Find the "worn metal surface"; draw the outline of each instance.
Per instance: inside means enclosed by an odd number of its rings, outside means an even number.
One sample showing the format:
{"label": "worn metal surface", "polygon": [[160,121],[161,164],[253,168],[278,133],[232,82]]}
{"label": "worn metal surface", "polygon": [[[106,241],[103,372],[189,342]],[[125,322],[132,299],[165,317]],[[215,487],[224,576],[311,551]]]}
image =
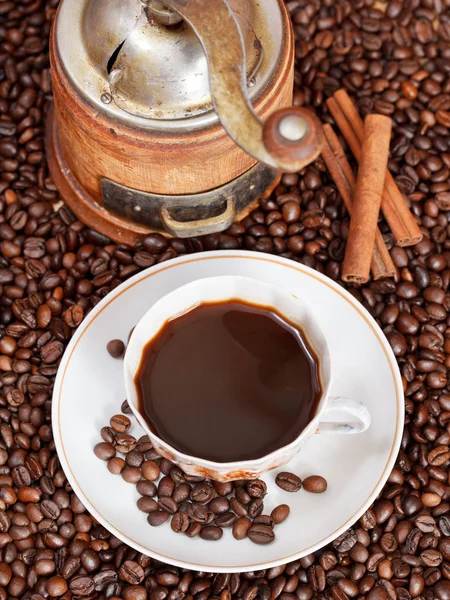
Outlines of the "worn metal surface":
{"label": "worn metal surface", "polygon": [[101,185],[104,208],[120,216],[156,229],[163,229],[178,237],[187,237],[222,231],[230,225],[234,216],[252,204],[270,188],[278,177],[278,172],[262,164],[257,164],[251,169],[225,186],[201,194],[177,196],[158,195],[131,189],[107,179],[101,179]]}
{"label": "worn metal surface", "polygon": [[159,23],[170,26],[180,23],[182,21],[182,17],[177,13],[168,7],[160,0],[140,0],[144,5],[147,4],[147,8],[152,14]]}
{"label": "worn metal surface", "polygon": [[[211,104],[206,58],[197,37],[186,23],[168,27],[158,24],[153,19],[150,24],[146,15],[146,3],[139,0],[62,0],[56,23],[57,49],[67,75],[81,94],[101,112],[128,125],[146,129],[169,131],[188,131],[210,126],[218,121]],[[276,71],[284,40],[285,25],[278,0],[229,0],[244,34],[248,57],[247,74],[254,84],[249,89],[250,98],[255,101],[271,83],[271,78]],[[116,72],[112,76],[114,102],[102,103],[102,94],[111,93],[108,65]],[[260,49],[264,49],[264,57],[258,69],[262,54]],[[226,48],[229,41],[225,38],[222,45]],[[209,13],[209,0],[204,5]],[[119,47],[115,60],[110,60]]]}
{"label": "worn metal surface", "polygon": [[[129,34],[119,53],[109,76],[111,94],[114,102],[126,112],[147,118],[172,119],[194,116],[211,110],[212,106],[209,87],[207,59],[199,41],[191,27],[185,22],[169,27],[159,24],[151,13],[144,10],[137,24]],[[261,63],[262,55],[262,48],[247,20],[241,15],[241,28],[246,32],[243,37],[248,51],[244,76],[246,82],[253,77]]]}

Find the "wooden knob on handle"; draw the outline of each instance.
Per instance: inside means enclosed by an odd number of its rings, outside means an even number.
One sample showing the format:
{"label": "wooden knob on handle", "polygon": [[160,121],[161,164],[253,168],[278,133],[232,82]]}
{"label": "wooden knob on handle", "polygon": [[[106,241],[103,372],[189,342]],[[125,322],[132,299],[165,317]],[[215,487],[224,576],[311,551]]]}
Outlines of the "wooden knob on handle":
{"label": "wooden knob on handle", "polygon": [[294,107],[289,107],[274,112],[267,120],[263,128],[263,142],[266,149],[286,172],[295,172],[300,170],[318,157],[322,151],[323,140],[321,123],[313,113],[306,109]]}

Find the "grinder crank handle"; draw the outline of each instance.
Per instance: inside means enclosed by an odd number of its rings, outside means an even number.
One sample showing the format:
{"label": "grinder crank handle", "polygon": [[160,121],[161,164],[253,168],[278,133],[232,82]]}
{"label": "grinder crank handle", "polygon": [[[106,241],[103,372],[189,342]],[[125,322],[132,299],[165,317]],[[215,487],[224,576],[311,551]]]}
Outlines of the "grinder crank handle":
{"label": "grinder crank handle", "polygon": [[321,124],[315,115],[306,109],[292,107],[281,109],[275,112],[263,123],[254,111],[247,93],[245,47],[239,26],[226,0],[162,0],[164,1],[147,0],[149,8],[152,12],[152,4],[157,4],[164,14],[164,4],[169,18],[173,8],[193,29],[202,45],[208,61],[210,88],[213,105],[223,127],[234,141],[246,152],[259,161],[277,169],[289,172],[297,172],[318,157],[322,148]]}

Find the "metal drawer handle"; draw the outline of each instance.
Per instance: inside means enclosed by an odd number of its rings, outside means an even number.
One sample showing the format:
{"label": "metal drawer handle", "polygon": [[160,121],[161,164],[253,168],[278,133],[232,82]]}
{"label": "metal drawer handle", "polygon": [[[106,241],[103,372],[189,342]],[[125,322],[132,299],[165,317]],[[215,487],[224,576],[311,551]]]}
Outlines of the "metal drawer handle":
{"label": "metal drawer handle", "polygon": [[231,225],[234,220],[236,212],[235,203],[233,198],[228,198],[226,204],[225,210],[219,215],[205,219],[184,222],[174,219],[166,207],[162,207],[160,214],[162,222],[166,231],[174,237],[185,238],[200,235],[205,235],[222,231]]}

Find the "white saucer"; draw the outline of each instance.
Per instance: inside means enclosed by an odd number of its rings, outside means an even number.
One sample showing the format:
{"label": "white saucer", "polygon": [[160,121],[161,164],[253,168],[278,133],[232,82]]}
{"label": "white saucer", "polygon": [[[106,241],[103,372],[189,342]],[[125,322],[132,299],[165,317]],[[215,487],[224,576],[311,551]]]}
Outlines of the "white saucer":
{"label": "white saucer", "polygon": [[[113,291],[87,316],[69,344],[60,366],[54,390],[52,413],[55,443],[62,466],[75,492],[95,518],[116,536],[137,550],[164,562],[201,571],[230,572],[257,570],[291,561],[317,550],[337,537],[355,522],[376,498],[392,469],[400,446],[404,419],[402,383],[395,358],[384,335],[366,310],[346,291],[326,277],[298,263],[269,255],[239,251],[219,251],[180,257],[138,274]],[[302,478],[312,474],[322,474],[328,481],[328,490],[322,496],[302,492],[288,494],[274,484],[276,470],[264,476],[269,492],[265,500],[265,514],[280,503],[290,504],[291,514],[283,524],[276,527],[277,538],[273,544],[258,547],[248,540],[236,542],[228,529],[218,543],[191,538],[172,532],[169,523],[154,529],[146,523],[146,515],[136,508],[138,494],[134,486],[109,473],[104,462],[96,458],[92,449],[100,439],[100,430],[119,409],[125,396],[121,362],[110,357],[106,350],[106,343],[113,338],[127,339],[130,330],[154,302],[167,293],[196,279],[219,275],[241,275],[275,283],[288,289],[311,305],[328,340],[335,373],[332,394],[356,398],[365,401],[373,418],[368,432],[355,436],[318,435],[311,439],[297,457],[282,469],[297,473]],[[136,424],[131,432],[138,437],[143,432]]]}

